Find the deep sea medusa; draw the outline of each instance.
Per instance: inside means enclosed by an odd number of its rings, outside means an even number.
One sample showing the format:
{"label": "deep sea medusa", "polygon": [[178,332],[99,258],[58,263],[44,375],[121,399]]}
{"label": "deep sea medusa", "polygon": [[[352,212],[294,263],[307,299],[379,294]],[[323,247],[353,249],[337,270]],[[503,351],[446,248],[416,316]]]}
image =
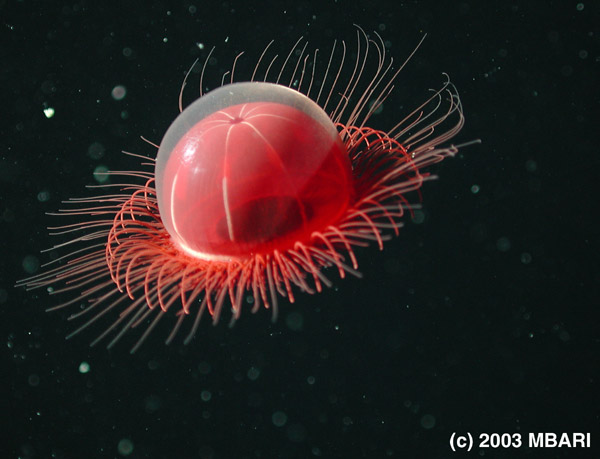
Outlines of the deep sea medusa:
{"label": "deep sea medusa", "polygon": [[74,297],[50,309],[78,308],[69,318],[84,321],[69,337],[79,333],[109,315],[111,323],[91,344],[110,336],[109,348],[131,329],[143,329],[131,352],[135,352],[163,317],[173,316],[175,322],[165,342],[172,342],[187,317],[191,318],[184,342],[191,342],[206,311],[216,325],[226,308],[232,324],[239,318],[244,306],[256,313],[262,305],[277,316],[279,295],[293,302],[296,291],[315,293],[331,285],[329,267],[343,279],[347,274],[360,277],[355,248],[373,244],[382,249],[384,241],[399,233],[403,218],[420,202],[419,189],[429,177],[424,168],[458,152],[457,145],[442,146],[459,132],[464,122],[459,96],[447,77],[439,89],[430,91],[421,104],[401,115],[399,122],[386,132],[370,126],[374,115],[392,91],[395,80],[412,55],[399,66],[394,66],[379,35],[371,38],[357,28],[357,44],[352,54],[343,41],[334,43],[329,53],[307,52],[307,42],[301,38],[286,56],[270,55],[270,43],[258,59],[249,80],[243,83],[235,69],[241,54],[233,60],[231,70],[222,75],[220,87],[202,95],[209,53],[200,76],[200,98],[183,110],[182,97],[189,74],[182,85],[179,102],[181,112],[165,134],[155,159],[131,154],[141,159],[141,171],[110,171],[117,183],[96,186],[105,190],[105,194],[71,200],[55,215],[73,217],[80,221],[54,228],[56,234],[76,234],[75,238],[52,248],[70,251],[47,264],[44,271],[19,283],[29,289],[45,288],[53,295],[70,294]]}

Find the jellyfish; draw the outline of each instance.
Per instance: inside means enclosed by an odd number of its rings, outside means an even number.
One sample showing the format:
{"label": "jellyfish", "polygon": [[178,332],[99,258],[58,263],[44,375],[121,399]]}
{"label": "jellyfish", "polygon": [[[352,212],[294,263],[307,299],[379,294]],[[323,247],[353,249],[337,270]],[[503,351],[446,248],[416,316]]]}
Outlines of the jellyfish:
{"label": "jellyfish", "polygon": [[460,145],[447,144],[465,124],[459,96],[446,74],[440,88],[429,91],[419,105],[397,116],[399,121],[386,131],[374,126],[376,115],[390,94],[399,75],[423,40],[406,60],[396,67],[379,34],[372,38],[357,27],[355,59],[351,59],[347,43],[335,41],[329,53],[309,52],[307,40],[299,39],[286,56],[270,55],[271,42],[259,57],[249,78],[240,76],[235,67],[243,53],[236,56],[217,88],[204,94],[204,80],[212,48],[200,72],[200,97],[184,109],[182,97],[194,64],[184,78],[179,97],[179,113],[158,145],[145,140],[158,150],[155,159],[127,152],[141,161],[140,170],[108,172],[115,183],[100,185],[104,194],[69,200],[56,215],[78,219],[55,229],[57,234],[76,234],[74,238],[53,248],[65,252],[37,274],[18,283],[29,289],[45,288],[53,295],[72,295],[48,310],[75,309],[68,318],[83,321],[68,337],[79,334],[102,320],[111,321],[91,344],[107,339],[109,349],[132,329],[142,329],[131,352],[135,352],[164,317],[171,317],[173,324],[165,343],[172,343],[185,322],[189,324],[183,340],[186,345],[195,337],[202,318],[209,315],[215,325],[225,314],[233,325],[246,308],[255,313],[263,307],[271,310],[275,321],[282,297],[293,303],[298,292],[313,294],[332,286],[332,275],[361,277],[357,249],[372,245],[382,250],[386,241],[399,234],[404,220],[420,203],[420,187],[433,177],[426,168],[456,154]]}

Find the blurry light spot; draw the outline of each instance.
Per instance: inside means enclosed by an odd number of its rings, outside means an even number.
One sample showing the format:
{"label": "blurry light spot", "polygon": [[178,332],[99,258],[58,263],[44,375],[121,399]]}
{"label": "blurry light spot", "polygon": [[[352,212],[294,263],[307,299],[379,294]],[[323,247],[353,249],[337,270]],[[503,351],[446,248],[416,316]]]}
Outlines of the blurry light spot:
{"label": "blurry light spot", "polygon": [[537,162],[533,160],[529,159],[531,160],[527,160],[525,164],[525,169],[529,172],[535,172],[537,169]]}
{"label": "blurry light spot", "polygon": [[424,212],[420,210],[416,210],[415,209],[414,214],[412,217],[412,222],[416,224],[420,224],[424,222],[426,218],[426,216]]}
{"label": "blurry light spot", "polygon": [[476,194],[479,193],[480,189],[479,185],[474,184],[474,185],[471,186],[471,190],[470,188],[472,194]]}
{"label": "blurry light spot", "polygon": [[250,368],[247,373],[247,376],[250,380],[255,381],[260,375],[260,370],[253,366],[253,367]]}
{"label": "blurry light spot", "polygon": [[39,385],[40,381],[40,379],[38,375],[36,374],[31,374],[28,378],[28,384],[32,387],[36,387]]}
{"label": "blurry light spot", "polygon": [[89,372],[90,370],[90,366],[88,362],[82,361],[84,362],[81,362],[78,369],[81,374],[85,374]]}
{"label": "blurry light spot", "polygon": [[206,402],[210,401],[212,397],[212,393],[211,392],[207,390],[203,390],[201,393],[201,400],[205,402]]}
{"label": "blurry light spot", "polygon": [[112,89],[111,94],[114,100],[120,101],[121,100],[126,96],[127,92],[126,87],[122,85],[117,85]]}
{"label": "blurry light spot", "polygon": [[95,160],[97,160],[103,157],[105,152],[105,148],[101,143],[97,142],[93,142],[88,148],[87,155],[91,158]]}
{"label": "blurry light spot", "polygon": [[299,443],[304,441],[306,437],[306,429],[300,424],[294,424],[289,426],[286,433],[289,440],[293,442]]}
{"label": "blurry light spot", "polygon": [[280,411],[275,411],[272,416],[272,420],[273,424],[277,427],[280,427],[284,426],[287,422],[287,416],[284,412]]}
{"label": "blurry light spot", "polygon": [[375,104],[378,103],[377,107],[373,112],[374,115],[380,114],[383,110],[384,106],[383,103],[380,102],[382,101],[372,100],[369,103],[369,109],[372,109]]}
{"label": "blurry light spot", "polygon": [[531,254],[530,254],[526,252],[522,253],[520,258],[522,263],[524,264],[528,264],[531,263],[532,259],[532,258]]}
{"label": "blurry light spot", "polygon": [[118,444],[118,450],[119,454],[123,456],[127,456],[131,454],[133,452],[134,448],[133,442],[129,439],[127,438],[123,438],[125,439],[120,440]]}
{"label": "blurry light spot", "polygon": [[49,119],[53,117],[55,113],[55,111],[52,107],[48,107],[43,110],[45,116]]}
{"label": "blurry light spot", "polygon": [[145,409],[146,413],[153,413],[160,409],[161,403],[161,401],[159,397],[155,395],[151,395],[145,399]]}
{"label": "blurry light spot", "polygon": [[201,373],[199,374],[205,375],[209,374],[211,371],[211,365],[207,362],[203,361],[201,362],[200,362],[198,366],[198,371]]}
{"label": "blurry light spot", "polygon": [[95,168],[95,169],[93,173],[94,179],[99,183],[105,183],[109,181],[108,169],[106,166],[100,165]]}
{"label": "blurry light spot", "polygon": [[28,255],[23,258],[22,265],[26,273],[31,274],[35,273],[38,269],[40,265],[38,258],[32,255]]}
{"label": "blurry light spot", "polygon": [[511,245],[510,240],[506,237],[502,237],[497,240],[496,245],[497,249],[502,252],[506,252],[510,249]]}
{"label": "blurry light spot", "polygon": [[561,330],[559,333],[559,339],[564,342],[566,342],[570,340],[570,334],[565,330]]}
{"label": "blurry light spot", "polygon": [[298,312],[290,312],[286,317],[286,324],[289,329],[293,331],[301,331],[303,327],[303,315]]}
{"label": "blurry light spot", "polygon": [[572,75],[573,71],[573,67],[569,65],[564,65],[561,69],[561,74],[566,77],[568,77]]}
{"label": "blurry light spot", "polygon": [[422,416],[420,422],[422,427],[426,429],[430,429],[434,427],[436,422],[435,416],[428,414]]}
{"label": "blurry light spot", "polygon": [[43,202],[45,202],[49,200],[50,198],[50,194],[47,190],[43,190],[39,192],[37,196],[38,201]]}

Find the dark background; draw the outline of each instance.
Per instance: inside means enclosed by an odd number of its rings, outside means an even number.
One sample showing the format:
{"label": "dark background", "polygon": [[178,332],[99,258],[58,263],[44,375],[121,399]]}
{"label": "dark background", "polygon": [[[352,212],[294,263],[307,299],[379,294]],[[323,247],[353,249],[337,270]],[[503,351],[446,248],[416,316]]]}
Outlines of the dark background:
{"label": "dark background", "polygon": [[[0,126],[1,329],[4,341],[1,457],[42,458],[123,457],[142,458],[449,457],[449,436],[454,432],[592,432],[592,443],[599,443],[598,226],[592,223],[597,212],[599,67],[598,3],[590,1],[355,2],[325,0],[318,2],[173,2],[0,2],[2,122]],[[12,286],[47,256],[38,252],[54,243],[45,227],[57,223],[43,213],[57,209],[64,198],[84,195],[97,167],[136,168],[137,162],[120,154],[121,149],[151,156],[155,150],[138,138],[142,135],[157,143],[177,113],[177,99],[183,75],[193,60],[217,45],[218,67],[227,68],[238,50],[256,57],[272,38],[286,51],[302,34],[316,47],[328,49],[334,38],[354,41],[354,23],[381,33],[395,59],[404,60],[425,31],[430,34],[397,83],[404,95],[440,84],[442,71],[449,73],[460,92],[468,124],[454,141],[483,140],[432,169],[441,177],[424,188],[425,222],[408,225],[383,251],[360,251],[363,281],[335,279],[335,288],[315,296],[299,294],[295,305],[282,304],[281,319],[272,326],[268,311],[245,315],[233,330],[206,322],[191,345],[162,345],[166,330],[156,331],[137,354],[129,356],[127,339],[113,350],[88,346],[92,333],[64,341],[72,326],[62,313],[44,314],[54,301],[43,292],[25,292]],[[523,447],[519,450],[474,450],[470,457],[598,457],[598,451],[533,450]],[[383,125],[400,118],[391,99],[379,117]],[[110,92],[117,84],[127,87],[126,98],[116,102]],[[300,331],[288,328],[289,314],[304,321]],[[56,111],[51,119],[43,114],[48,106]]]}

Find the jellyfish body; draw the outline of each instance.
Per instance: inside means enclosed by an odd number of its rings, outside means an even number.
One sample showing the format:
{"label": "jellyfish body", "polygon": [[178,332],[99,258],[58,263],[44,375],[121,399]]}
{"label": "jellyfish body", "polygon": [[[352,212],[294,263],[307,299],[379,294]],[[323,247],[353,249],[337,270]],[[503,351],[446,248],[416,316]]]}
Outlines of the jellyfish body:
{"label": "jellyfish body", "polygon": [[[235,83],[232,68],[230,82],[202,96],[182,112],[163,137],[156,160],[143,159],[150,171],[114,172],[144,182],[119,187],[117,192],[70,201],[79,207],[58,212],[88,218],[83,222],[61,227],[58,232],[83,231],[82,235],[59,247],[76,243],[82,246],[57,261],[65,263],[19,283],[31,289],[62,284],[53,294],[76,292],[77,296],[51,309],[61,309],[78,303],[84,306],[69,318],[88,318],[70,337],[112,313],[115,319],[92,344],[113,333],[109,348],[133,327],[147,326],[131,350],[135,352],[162,318],[170,314],[177,319],[166,341],[171,342],[188,316],[194,318],[184,342],[192,340],[206,311],[216,324],[228,305],[231,324],[239,318],[245,303],[255,313],[263,304],[275,320],[281,295],[293,303],[295,291],[314,293],[331,284],[327,268],[334,268],[342,278],[349,274],[360,277],[354,248],[374,244],[383,249],[383,242],[398,233],[405,216],[419,200],[413,196],[429,176],[423,169],[457,152],[457,146],[438,147],[459,132],[464,120],[458,96],[449,80],[387,132],[369,127],[372,116],[386,99],[400,70],[392,71],[392,59],[387,59],[383,42],[371,40],[359,28],[357,61],[348,79],[341,82],[347,48],[343,43],[340,67],[334,71],[335,44],[320,84],[316,83],[317,51],[311,56],[297,43],[282,65],[276,79],[268,78],[275,59],[271,60],[258,82],[265,49],[249,82]],[[377,50],[373,74],[367,79],[365,72],[371,49]],[[290,77],[288,84],[281,84],[286,71]],[[297,61],[290,61],[296,49]]]}
{"label": "jellyfish body", "polygon": [[273,83],[234,83],[220,88],[199,99],[183,111],[167,131],[159,149],[156,168],[156,185],[160,215],[167,231],[183,251],[193,256],[209,260],[247,259],[258,254],[265,256],[276,250],[283,251],[293,247],[295,241],[309,240],[311,234],[336,222],[350,204],[353,194],[351,163],[345,148],[332,121],[320,107],[301,93]]}

